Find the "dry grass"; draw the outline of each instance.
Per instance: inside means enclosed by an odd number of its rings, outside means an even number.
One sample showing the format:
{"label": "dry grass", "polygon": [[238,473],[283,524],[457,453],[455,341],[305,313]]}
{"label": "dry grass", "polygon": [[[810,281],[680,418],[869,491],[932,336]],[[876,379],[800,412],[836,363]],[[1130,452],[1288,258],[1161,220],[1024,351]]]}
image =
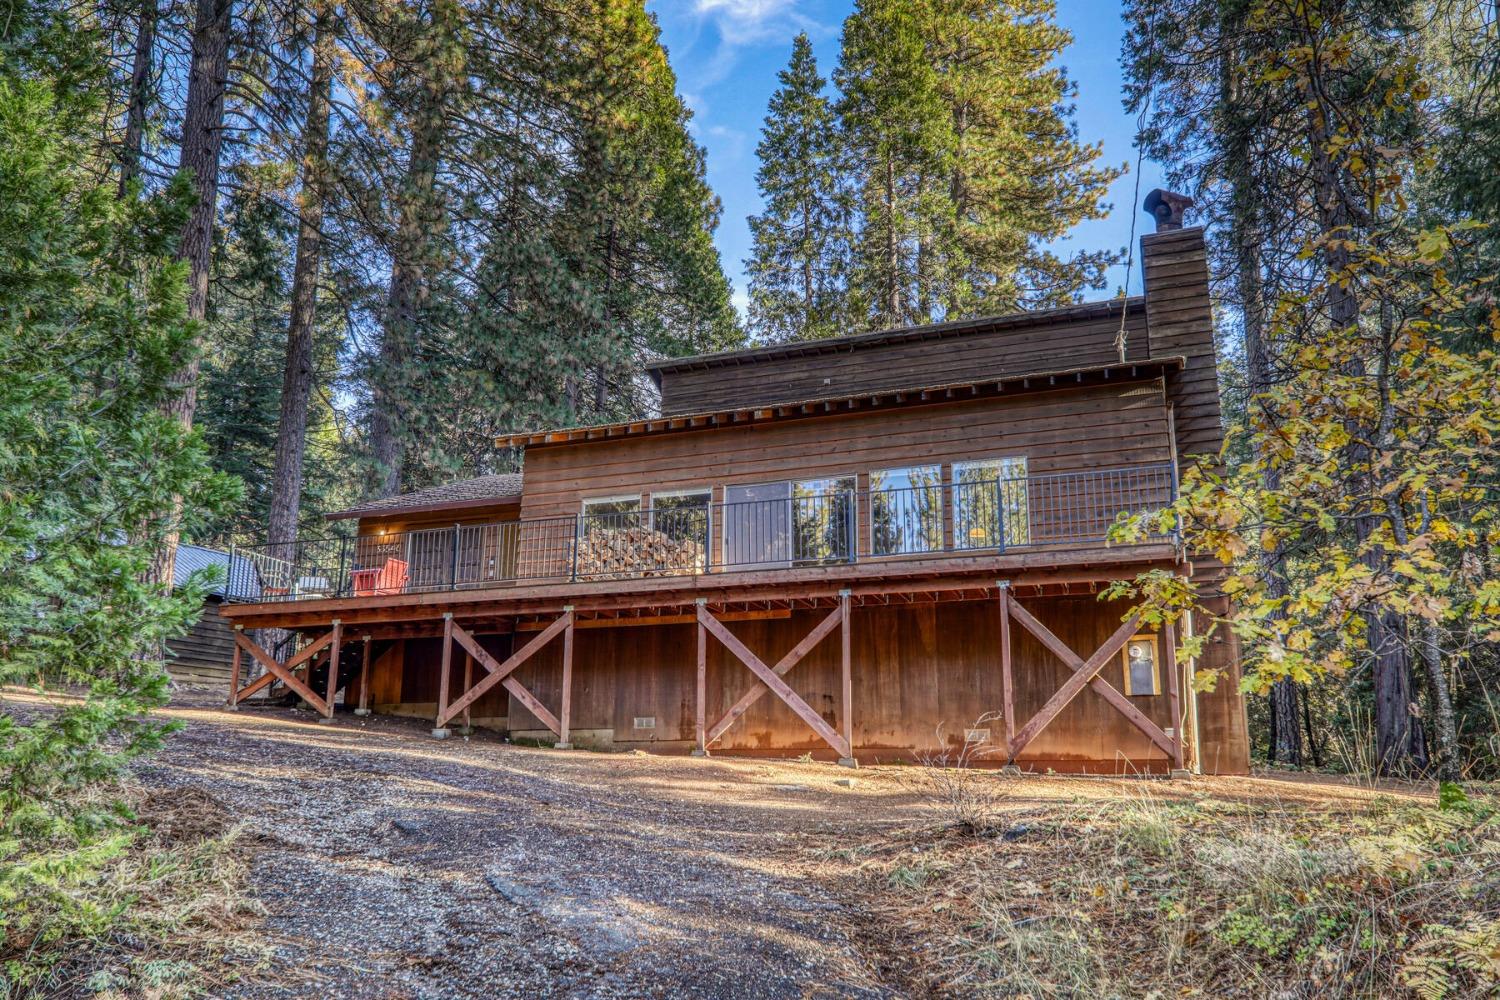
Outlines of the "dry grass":
{"label": "dry grass", "polygon": [[45,930],[28,941],[0,941],[0,958],[23,960],[33,969],[51,966],[41,977],[24,984],[12,982],[0,971],[0,1000],[39,997],[89,997],[98,1000],[173,1000],[214,994],[214,988],[265,967],[270,955],[253,931],[264,912],[246,895],[249,849],[242,831],[231,823],[228,811],[208,794],[192,789],[150,792],[133,784],[122,791],[142,824],[134,840],[91,881],[74,889],[79,901],[105,915],[96,934],[58,936]]}
{"label": "dry grass", "polygon": [[[1500,997],[1500,821],[1490,800],[1444,811],[1429,802],[1378,796],[1322,803],[1274,799],[1231,801],[1141,782],[1123,796],[1087,794],[1067,802],[1035,796],[1037,778],[1012,783],[1012,808],[976,828],[951,820],[847,853],[883,920],[890,951],[919,956],[907,970],[916,990],[938,995],[1047,998],[1098,997]],[[1006,779],[970,772],[932,779],[931,801],[938,816],[955,815],[949,788],[955,779],[1006,786]]]}

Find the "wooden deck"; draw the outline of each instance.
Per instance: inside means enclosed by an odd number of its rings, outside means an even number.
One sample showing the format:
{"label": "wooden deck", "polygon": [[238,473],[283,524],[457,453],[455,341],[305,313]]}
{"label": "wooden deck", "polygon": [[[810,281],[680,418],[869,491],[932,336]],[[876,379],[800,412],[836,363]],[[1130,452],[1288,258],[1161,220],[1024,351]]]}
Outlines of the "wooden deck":
{"label": "wooden deck", "polygon": [[998,580],[1008,580],[1017,591],[1064,593],[1158,567],[1188,572],[1174,543],[967,555],[949,553],[800,568],[563,583],[518,582],[481,590],[444,591],[225,605],[222,613],[232,624],[246,628],[316,629],[339,619],[345,626],[360,625],[378,638],[438,634],[445,612],[469,622],[498,624],[575,610],[582,619],[656,616],[668,611],[692,610],[700,599],[716,610],[770,610],[830,605],[846,589],[857,604],[940,599],[960,593],[978,597],[994,589]]}

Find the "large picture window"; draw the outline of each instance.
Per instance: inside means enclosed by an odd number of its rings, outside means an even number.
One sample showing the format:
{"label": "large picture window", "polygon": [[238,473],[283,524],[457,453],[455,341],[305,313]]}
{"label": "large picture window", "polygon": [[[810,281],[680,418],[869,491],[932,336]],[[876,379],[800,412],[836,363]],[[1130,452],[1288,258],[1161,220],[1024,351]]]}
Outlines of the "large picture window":
{"label": "large picture window", "polygon": [[1030,537],[1026,457],[1003,458],[957,463],[953,467],[953,514],[955,547],[961,549],[992,548],[1029,543]]}
{"label": "large picture window", "polygon": [[930,465],[870,472],[870,512],[873,555],[885,555],[939,551],[943,541],[941,465]]}
{"label": "large picture window", "polygon": [[855,509],[853,476],[788,482],[726,486],[724,510],[724,566],[731,568],[766,568],[852,559],[854,551]]}

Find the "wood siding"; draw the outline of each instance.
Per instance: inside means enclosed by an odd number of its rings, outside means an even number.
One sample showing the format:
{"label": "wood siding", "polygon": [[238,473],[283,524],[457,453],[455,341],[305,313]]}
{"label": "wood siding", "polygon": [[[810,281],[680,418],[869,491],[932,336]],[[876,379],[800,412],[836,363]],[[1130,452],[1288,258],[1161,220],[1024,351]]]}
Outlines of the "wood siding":
{"label": "wood siding", "polygon": [[752,426],[689,431],[650,437],[529,448],[521,516],[534,518],[576,515],[584,498],[832,476],[861,475],[878,469],[1006,456],[1026,456],[1033,475],[1168,462],[1171,456],[1161,382],[1151,380],[1077,389],[1061,389],[969,402],[933,404],[875,413],[818,417]]}
{"label": "wood siding", "polygon": [[[857,755],[868,763],[957,749],[969,727],[989,728],[993,742],[1002,742],[998,604],[990,600],[932,605],[854,609],[851,619],[854,740]],[[572,725],[576,744],[684,753],[692,747],[696,688],[696,626],[676,624],[578,630],[575,635]],[[1028,767],[1099,773],[1166,769],[1167,757],[1096,693],[1086,688],[1020,756]],[[832,753],[784,703],[768,693],[725,733],[714,753],[832,757]],[[1085,597],[1025,599],[1021,603],[1078,653],[1086,657],[1117,628],[1126,606]],[[1064,682],[1070,671],[1023,630],[1013,629],[1017,723],[1023,725]],[[826,720],[836,725],[840,696],[839,639],[831,634],[786,676],[788,683]],[[775,662],[828,613],[812,610],[777,619],[729,622],[726,627],[767,662]],[[426,717],[434,707],[440,649],[432,640],[408,640],[401,686],[403,705],[386,708]],[[753,675],[712,638],[707,659],[707,716],[710,726],[753,684]],[[552,735],[518,702],[501,692],[475,704],[474,719],[517,736],[550,739]],[[518,670],[516,677],[553,712],[561,702],[561,641],[555,641]],[[1161,727],[1173,727],[1167,695],[1133,698],[1131,702]],[[1123,686],[1123,665],[1117,656],[1100,675],[1118,689]],[[507,636],[486,636],[485,647],[501,652],[509,648]],[[1210,746],[1208,764],[1234,756]],[[637,719],[654,719],[652,728],[636,728]]]}
{"label": "wood siding", "polygon": [[[666,415],[815,399],[870,391],[920,387],[1004,377],[1037,371],[1069,369],[1118,361],[1119,312],[1111,316],[1040,323],[1030,320],[999,320],[992,329],[979,328],[959,335],[893,342],[852,345],[809,356],[802,354],[661,373],[661,411]],[[1126,360],[1141,360],[1148,356],[1144,311],[1137,304],[1126,321],[1130,344]]]}
{"label": "wood siding", "polygon": [[363,536],[377,534],[382,531],[393,532],[448,527],[458,524],[465,525],[494,523],[515,520],[519,515],[520,505],[518,501],[417,513],[395,512],[358,518],[358,535]]}
{"label": "wood siding", "polygon": [[232,630],[227,620],[219,614],[219,599],[210,598],[204,602],[201,615],[186,634],[169,642],[167,646],[171,657],[168,661],[168,671],[174,682],[180,684],[224,686],[227,690],[231,670],[234,643]]}

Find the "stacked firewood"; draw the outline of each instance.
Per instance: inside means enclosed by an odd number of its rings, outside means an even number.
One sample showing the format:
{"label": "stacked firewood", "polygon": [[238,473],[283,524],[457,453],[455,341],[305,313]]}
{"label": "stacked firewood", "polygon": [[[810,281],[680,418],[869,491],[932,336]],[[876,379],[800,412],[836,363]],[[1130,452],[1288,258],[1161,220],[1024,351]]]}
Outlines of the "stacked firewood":
{"label": "stacked firewood", "polygon": [[703,541],[694,538],[675,539],[658,530],[636,527],[618,529],[595,529],[588,532],[579,542],[577,569],[579,576],[597,579],[676,575],[700,571],[705,564]]}

